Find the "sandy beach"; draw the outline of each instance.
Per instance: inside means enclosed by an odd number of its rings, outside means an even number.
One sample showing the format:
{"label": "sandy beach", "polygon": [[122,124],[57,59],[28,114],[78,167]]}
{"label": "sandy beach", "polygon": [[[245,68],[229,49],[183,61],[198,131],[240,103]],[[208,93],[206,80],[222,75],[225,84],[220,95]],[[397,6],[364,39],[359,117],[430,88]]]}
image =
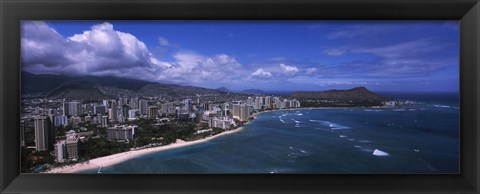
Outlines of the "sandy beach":
{"label": "sandy beach", "polygon": [[184,141],[179,139],[174,143],[168,145],[138,150],[134,150],[111,155],[93,159],[85,162],[79,163],[72,165],[59,167],[50,169],[42,173],[73,173],[86,170],[97,169],[117,164],[130,159],[147,154],[160,151],[178,148],[188,146],[205,142],[213,139],[218,137],[234,133],[241,131],[244,127],[240,127],[233,130],[226,131],[213,136],[208,137],[203,139],[192,141]]}
{"label": "sandy beach", "polygon": [[[86,170],[97,169],[117,164],[127,160],[147,154],[160,151],[178,148],[201,143],[208,141],[221,136],[230,134],[235,133],[241,131],[244,127],[240,127],[233,130],[223,132],[213,136],[208,137],[203,139],[192,141],[184,141],[179,139],[174,143],[168,145],[162,146],[129,151],[115,154],[98,158],[92,159],[88,161],[71,165],[54,168],[49,169],[42,173],[73,173]],[[251,116],[255,119],[258,114],[269,112],[277,111],[281,111],[309,109],[332,109],[328,107],[301,108],[286,109],[272,110],[268,110],[260,112],[255,113]],[[252,121],[248,121],[245,125],[249,124]]]}

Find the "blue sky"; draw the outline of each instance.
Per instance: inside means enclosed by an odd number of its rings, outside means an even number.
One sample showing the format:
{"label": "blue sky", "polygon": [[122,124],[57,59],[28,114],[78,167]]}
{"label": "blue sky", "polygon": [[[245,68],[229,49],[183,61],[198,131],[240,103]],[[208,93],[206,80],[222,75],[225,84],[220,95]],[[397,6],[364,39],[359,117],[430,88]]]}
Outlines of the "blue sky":
{"label": "blue sky", "polygon": [[226,87],[233,90],[251,89],[252,88],[273,91],[282,91],[342,89],[364,86],[374,91],[459,91],[459,36],[458,21],[280,21],[125,21],[97,21],[81,22],[47,21],[22,22],[22,69],[37,74],[59,74],[75,76],[87,75],[124,77],[164,83],[171,83],[211,88]]}

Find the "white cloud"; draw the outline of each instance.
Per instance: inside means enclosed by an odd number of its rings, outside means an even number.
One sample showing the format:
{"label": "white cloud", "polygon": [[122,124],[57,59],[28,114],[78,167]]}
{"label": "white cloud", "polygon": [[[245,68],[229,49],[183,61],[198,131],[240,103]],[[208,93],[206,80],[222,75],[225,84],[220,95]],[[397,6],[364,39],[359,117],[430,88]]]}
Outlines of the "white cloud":
{"label": "white cloud", "polygon": [[271,72],[266,71],[261,68],[258,69],[250,75],[253,77],[264,78],[268,78],[272,76]]}
{"label": "white cloud", "polygon": [[[30,70],[39,73],[61,73],[71,75],[75,74],[79,75],[94,74],[98,75],[109,74],[115,74],[115,71],[120,72],[127,71],[133,67],[141,66],[146,67],[163,64],[151,54],[144,43],[131,34],[114,30],[113,25],[109,23],[104,23],[92,26],[90,30],[85,31],[80,34],[76,34],[70,37],[64,38],[44,22],[24,22],[22,25],[22,62],[25,70]],[[125,75],[125,73],[121,73],[120,75]]]}
{"label": "white cloud", "polygon": [[158,40],[160,45],[163,46],[170,46],[170,44],[168,40],[164,37],[159,37]]}
{"label": "white cloud", "polygon": [[280,64],[281,71],[285,74],[294,74],[300,71],[299,70],[296,66],[291,66],[283,64]]}
{"label": "white cloud", "polygon": [[70,75],[95,75],[99,76],[106,75],[163,82],[173,82],[181,84],[187,84],[211,81],[220,82],[232,79],[239,79],[242,75],[246,76],[250,75],[242,69],[242,64],[232,57],[225,54],[220,54],[212,56],[206,56],[193,52],[178,52],[172,55],[173,61],[166,61],[156,58],[149,50],[146,45],[132,34],[116,31],[111,23],[104,23],[92,26],[90,30],[65,38],[44,22],[25,22],[22,26],[23,31],[22,38],[22,56],[23,70],[39,73],[50,73]]}
{"label": "white cloud", "polygon": [[340,56],[345,54],[346,52],[345,50],[341,49],[332,48],[330,49],[326,49],[322,52],[325,54],[331,56]]}
{"label": "white cloud", "polygon": [[242,69],[242,65],[233,58],[225,54],[221,54],[208,57],[192,52],[180,52],[173,55],[176,61],[174,62],[172,67],[167,69],[158,76],[158,80],[175,80],[180,83],[198,83],[210,81],[221,82],[227,81],[231,79],[237,79],[243,72],[239,69]]}

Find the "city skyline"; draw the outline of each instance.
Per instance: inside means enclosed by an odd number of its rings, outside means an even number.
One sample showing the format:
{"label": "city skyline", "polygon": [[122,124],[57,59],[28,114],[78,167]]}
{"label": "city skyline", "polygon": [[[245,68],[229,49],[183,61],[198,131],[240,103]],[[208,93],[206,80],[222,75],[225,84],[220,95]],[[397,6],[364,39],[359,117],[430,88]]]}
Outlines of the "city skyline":
{"label": "city skyline", "polygon": [[56,74],[72,76],[114,76],[156,82],[212,88],[225,87],[232,90],[257,89],[268,91],[277,91],[347,89],[359,86],[364,86],[375,91],[448,91],[459,92],[459,56],[458,21],[359,22],[308,22],[304,21],[292,22],[212,22],[200,21],[136,22],[124,21],[73,22],[53,21],[49,22],[29,21],[22,23],[22,70],[37,74]]}

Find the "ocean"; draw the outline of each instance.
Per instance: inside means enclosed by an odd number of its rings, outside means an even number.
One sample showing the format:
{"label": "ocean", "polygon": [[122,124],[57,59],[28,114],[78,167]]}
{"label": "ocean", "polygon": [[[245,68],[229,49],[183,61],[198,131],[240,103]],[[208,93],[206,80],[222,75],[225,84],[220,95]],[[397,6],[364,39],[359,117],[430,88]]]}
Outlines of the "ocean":
{"label": "ocean", "polygon": [[[392,98],[415,101],[414,105],[402,108],[375,109],[371,108],[344,108],[283,110],[261,113],[240,132],[219,137],[204,143],[148,154],[102,169],[103,174],[165,174],[187,174],[198,173],[202,174],[219,173],[281,173],[350,174],[393,174],[442,173],[459,173],[459,104],[458,93],[399,94],[389,93],[383,95]],[[79,173],[97,173],[96,169]]]}

